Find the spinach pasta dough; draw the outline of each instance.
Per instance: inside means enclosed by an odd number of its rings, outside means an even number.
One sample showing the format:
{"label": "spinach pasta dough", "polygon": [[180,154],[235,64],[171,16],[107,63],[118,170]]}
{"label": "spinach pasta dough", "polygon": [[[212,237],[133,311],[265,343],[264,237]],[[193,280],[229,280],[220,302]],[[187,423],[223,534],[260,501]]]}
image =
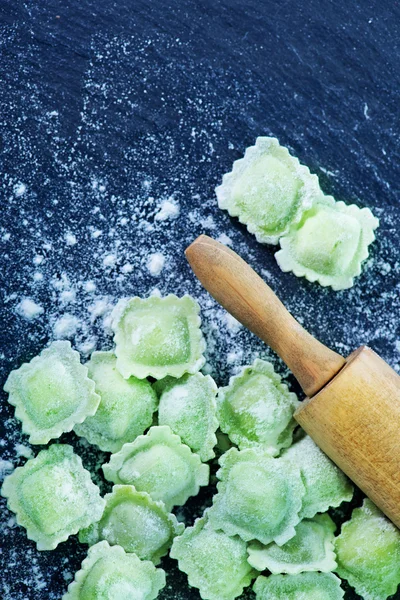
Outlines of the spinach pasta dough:
{"label": "spinach pasta dough", "polygon": [[302,573],[298,575],[272,575],[267,578],[263,576],[259,576],[256,581],[253,588],[256,594],[256,600],[341,600],[344,596],[344,591],[340,586],[340,581],[336,576],[331,573]]}
{"label": "spinach pasta dough", "polygon": [[88,416],[93,415],[96,411],[100,401],[99,395],[95,393],[95,384],[88,376],[88,367],[81,365],[79,354],[71,348],[71,344],[66,341],[56,341],[28,363],[23,364],[20,368],[11,372],[4,387],[5,391],[9,392],[9,403],[16,407],[15,416],[22,421],[23,431],[30,435],[29,441],[33,444],[46,444],[50,439],[57,438],[64,432],[71,431],[76,423],[81,423]]}
{"label": "spinach pasta dough", "polygon": [[159,592],[165,585],[165,572],[161,569],[156,568],[152,562],[140,560],[134,553],[127,553],[119,546],[110,546],[105,540],[89,548],[87,557],[82,563],[81,569],[75,575],[75,579],[69,586],[67,592],[61,600],[155,600]]}
{"label": "spinach pasta dough", "polygon": [[216,399],[217,387],[213,379],[200,373],[196,373],[192,375],[186,374],[180,378],[167,377],[155,383],[154,388],[160,398],[158,416],[159,425],[168,425],[174,433],[180,436],[183,443],[187,444],[193,451],[199,455],[202,461],[207,461],[214,457],[214,447],[217,441],[215,433],[218,426],[218,421],[216,417]]}
{"label": "spinach pasta dough", "polygon": [[196,520],[194,526],[187,528],[181,536],[175,538],[170,553],[171,557],[178,560],[179,568],[188,575],[188,580],[190,585],[199,589],[200,594],[203,600],[233,600],[241,594],[244,587],[248,586],[256,573],[247,561],[246,544],[238,536],[230,537],[223,532],[214,530],[207,521],[206,517]]}
{"label": "spinach pasta dough", "polygon": [[116,368],[116,359],[113,352],[94,352],[87,364],[89,375],[95,382],[97,392],[101,399],[95,415],[87,418],[84,422],[75,426],[74,431],[104,451],[118,452],[126,442],[130,442],[140,435],[151,425],[157,405],[157,397],[150,384],[146,379],[140,380],[132,376],[128,379],[124,379]]}
{"label": "spinach pasta dough", "polygon": [[269,454],[260,448],[239,451],[233,447],[219,459],[221,467],[217,474],[221,481],[217,484],[218,492],[208,513],[210,524],[216,529],[220,529],[229,535],[239,535],[244,541],[257,540],[264,544],[274,541],[280,545],[295,536],[295,526],[299,523],[302,500],[305,491],[299,468],[281,459],[272,458]]}
{"label": "spinach pasta dough", "polygon": [[310,282],[317,281],[324,286],[331,286],[335,291],[351,287],[353,283],[353,279],[361,273],[361,264],[369,255],[368,247],[375,238],[374,231],[379,223],[368,208],[359,208],[355,205],[347,205],[342,202],[337,202],[330,196],[321,196],[309,210],[304,213],[300,222],[293,224],[287,233],[280,240],[281,250],[276,253],[275,257],[282,271],[292,271],[297,276],[305,276]]}
{"label": "spinach pasta dough", "polygon": [[383,600],[395,593],[400,582],[400,532],[379,510],[369,499],[365,499],[362,506],[354,510],[350,520],[343,525],[340,535],[336,539],[336,547],[338,567],[336,571],[342,578],[347,580],[365,600]]}
{"label": "spinach pasta dough", "polygon": [[107,479],[117,484],[133,484],[138,491],[148,492],[154,500],[162,500],[168,511],[176,505],[183,505],[190,496],[198,495],[200,486],[208,485],[209,477],[209,466],[202,463],[197,455],[192,453],[188,446],[182,444],[179,436],[173,434],[168,426],[152,427],[147,434],[139,437],[133,443],[125,444],[119,453],[112,455],[108,464],[103,465],[104,474]]}
{"label": "spinach pasta dough", "polygon": [[106,540],[112,545],[119,545],[127,552],[134,552],[140,559],[151,560],[156,564],[167,553],[174,537],[184,529],[184,525],[178,523],[175,516],[167,511],[163,503],[154,501],[146,492],[138,492],[132,485],[114,485],[112,493],[105,495],[106,505],[101,519],[86,529],[79,531],[79,541],[92,545],[101,540]]}
{"label": "spinach pasta dough", "polygon": [[333,507],[338,507],[344,501],[351,501],[353,494],[353,488],[350,482],[343,472],[322,452],[309,436],[305,437],[294,444],[283,453],[282,459],[287,461],[291,464],[295,464],[301,469],[305,490],[305,494],[302,500],[301,518],[312,518],[317,512],[324,512]]}
{"label": "spinach pasta dough", "polygon": [[296,527],[296,535],[282,546],[272,543],[266,546],[254,541],[249,544],[248,549],[249,556],[248,561],[255,568],[260,571],[267,569],[274,574],[281,573],[296,574],[307,571],[316,571],[329,572],[335,570],[336,566],[334,548],[334,533],[336,526],[328,514],[317,515],[311,520],[303,520]]}
{"label": "spinach pasta dough", "polygon": [[277,139],[269,137],[258,137],[255,146],[246,149],[244,157],[233,164],[232,172],[225,174],[222,183],[216,190],[219,207],[228,211],[231,216],[236,216],[256,237],[259,242],[276,244],[292,222],[296,222],[300,217],[303,210],[310,207],[314,199],[321,194],[317,176],[311,174],[308,168],[300,164],[297,158],[291,156],[286,148],[281,146]]}
{"label": "spinach pasta dough", "polygon": [[90,473],[83,468],[81,459],[75,454],[71,445],[54,445],[47,450],[42,450],[35,459],[28,460],[24,467],[19,467],[5,479],[1,492],[8,500],[8,506],[16,515],[17,522],[26,528],[28,538],[36,541],[39,550],[51,550],[81,529],[100,519],[105,505],[98,488],[91,480]]}
{"label": "spinach pasta dough", "polygon": [[287,386],[281,382],[281,377],[275,372],[271,363],[256,358],[253,365],[244,367],[239,375],[231,378],[228,386],[220,389],[217,397],[218,415],[221,428],[239,448],[262,446],[275,457],[281,450],[291,444],[293,431],[296,425],[293,414],[299,403],[295,394],[288,391]]}
{"label": "spinach pasta dough", "polygon": [[291,271],[297,276],[303,276],[312,282],[317,281],[323,286],[330,286],[335,290],[347,289],[353,285],[355,277],[361,273],[362,262],[369,256],[368,246],[375,240],[374,231],[380,223],[368,208],[359,208],[355,205],[348,205],[324,194],[320,188],[318,178],[314,175],[272,137],[258,137],[254,146],[247,148],[244,157],[234,162],[232,171],[223,176],[222,184],[215,189],[219,207],[228,211],[231,216],[237,217],[261,243],[280,244],[281,248],[274,256],[283,272]]}
{"label": "spinach pasta dough", "polygon": [[154,296],[144,299],[136,297],[119,302],[112,313],[115,336],[117,367],[125,379],[133,375],[141,380],[149,376],[160,379],[168,375],[179,378],[185,373],[195,373],[202,367],[205,361],[203,354],[205,344],[200,327],[199,306],[193,298],[187,295],[179,298],[171,294],[163,298]]}
{"label": "spinach pasta dough", "polygon": [[[116,351],[94,352],[86,365],[81,365],[78,353],[73,351],[69,342],[55,342],[29,363],[10,374],[5,387],[33,444],[72,430],[103,450],[114,452],[102,467],[106,479],[116,485],[104,498],[70,445],[54,444],[5,478],[1,493],[39,550],[49,550],[78,532],[80,542],[89,545],[87,556],[62,600],[155,600],[166,583],[165,572],[155,566],[169,553],[203,600],[236,600],[258,575],[253,589],[257,600],[341,600],[344,594],[334,570],[368,600],[383,600],[395,592],[400,579],[400,533],[368,499],[343,526],[335,539],[335,524],[325,511],[352,499],[353,487],[347,478],[300,428],[295,431],[294,411],[300,404],[268,361],[258,359],[246,366],[219,391],[213,378],[198,371],[204,363],[205,344],[200,329],[199,307],[192,298],[171,296],[130,299],[119,304],[113,312]],[[191,518],[191,503],[172,514],[210,482],[210,466],[205,462],[218,455],[217,491],[202,516],[186,529],[181,518]],[[292,173],[290,156],[280,173]],[[82,440],[77,442],[92,453],[96,450]],[[201,505],[209,504],[202,490]],[[274,160],[284,155],[277,149]],[[272,573],[268,577],[258,576],[260,572]],[[177,595],[187,597],[184,588]]]}

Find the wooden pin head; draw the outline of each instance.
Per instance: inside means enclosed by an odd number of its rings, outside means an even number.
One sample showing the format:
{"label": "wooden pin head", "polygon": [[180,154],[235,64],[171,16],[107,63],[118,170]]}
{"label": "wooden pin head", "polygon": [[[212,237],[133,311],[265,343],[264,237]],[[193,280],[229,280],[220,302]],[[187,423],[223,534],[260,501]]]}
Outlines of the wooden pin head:
{"label": "wooden pin head", "polygon": [[187,258],[194,272],[206,289],[231,314],[276,351],[294,374],[308,397],[294,415],[296,420],[321,448],[371,499],[396,525],[400,528],[400,378],[393,369],[368,347],[362,346],[346,359],[323,345],[302,328],[263,280],[232,250],[203,234],[186,251]]}

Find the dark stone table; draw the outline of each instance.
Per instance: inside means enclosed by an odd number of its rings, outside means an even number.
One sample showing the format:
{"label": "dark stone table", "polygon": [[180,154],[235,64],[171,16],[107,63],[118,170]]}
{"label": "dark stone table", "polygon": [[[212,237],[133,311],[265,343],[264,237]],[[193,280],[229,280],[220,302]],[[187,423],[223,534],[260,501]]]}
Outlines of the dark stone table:
{"label": "dark stone table", "polygon": [[[207,368],[219,384],[226,383],[230,374],[259,354],[272,359],[282,374],[288,374],[274,355],[243,328],[237,328],[203,291],[184,260],[183,249],[202,231],[229,243],[260,272],[300,321],[325,343],[345,354],[366,341],[396,369],[400,370],[399,199],[400,164],[399,121],[399,73],[400,7],[398,2],[360,2],[239,0],[133,1],[79,0],[26,3],[4,0],[0,6],[1,90],[0,132],[1,192],[0,228],[2,296],[0,312],[2,319],[1,384],[10,370],[35,355],[51,338],[68,336],[85,357],[94,348],[111,347],[108,316],[113,303],[122,296],[155,292],[191,293],[199,299],[208,343]],[[337,293],[280,271],[274,259],[275,248],[258,244],[246,229],[217,208],[214,189],[230,166],[259,135],[274,135],[319,176],[323,190],[344,201],[370,207],[381,220],[371,255],[353,289]],[[0,595],[5,600],[54,600],[60,598],[87,551],[73,538],[50,553],[37,551],[6,509],[1,514]],[[3,393],[1,426],[2,474],[30,456],[27,441]],[[181,600],[200,598],[169,560],[163,562],[173,574],[160,598]],[[98,471],[106,456],[68,433],[61,439],[73,444],[105,490]],[[209,491],[179,512],[189,524],[211,500]],[[172,207],[180,213],[160,220],[160,208]],[[352,514],[350,505],[334,515],[340,521]],[[289,374],[292,389],[300,391]],[[362,501],[359,492],[352,506]]]}

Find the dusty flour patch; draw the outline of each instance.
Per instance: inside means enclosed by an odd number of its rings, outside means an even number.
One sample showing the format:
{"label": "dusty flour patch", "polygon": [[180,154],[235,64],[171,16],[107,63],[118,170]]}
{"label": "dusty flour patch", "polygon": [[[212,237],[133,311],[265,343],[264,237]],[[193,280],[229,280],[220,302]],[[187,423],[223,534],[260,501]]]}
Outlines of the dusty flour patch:
{"label": "dusty flour patch", "polygon": [[155,215],[155,221],[164,221],[168,219],[175,219],[179,216],[180,212],[180,208],[178,202],[174,201],[173,197],[171,197],[162,201],[160,205],[159,210]]}
{"label": "dusty flour patch", "polygon": [[22,298],[19,302],[16,307],[16,312],[20,315],[27,320],[33,320],[39,317],[44,311],[43,307],[30,298]]}
{"label": "dusty flour patch", "polygon": [[147,257],[147,267],[151,275],[156,276],[160,275],[165,265],[165,257],[161,252],[157,252]]}
{"label": "dusty flour patch", "polygon": [[14,469],[13,463],[11,461],[7,460],[0,459],[0,481],[3,481],[5,476],[11,473]]}

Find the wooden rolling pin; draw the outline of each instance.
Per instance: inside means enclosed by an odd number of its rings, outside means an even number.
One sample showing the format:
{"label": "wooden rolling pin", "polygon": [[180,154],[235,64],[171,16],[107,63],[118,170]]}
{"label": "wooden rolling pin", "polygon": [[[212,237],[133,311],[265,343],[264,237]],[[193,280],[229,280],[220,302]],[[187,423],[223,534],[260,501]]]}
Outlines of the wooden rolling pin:
{"label": "wooden rolling pin", "polygon": [[195,274],[206,289],[228,312],[276,351],[296,377],[307,396],[295,414],[296,420],[318,445],[395,524],[400,528],[400,376],[370,348],[362,346],[345,359],[316,340],[295,320],[268,286],[245,261],[227,247],[202,234],[186,250],[187,258]]}

